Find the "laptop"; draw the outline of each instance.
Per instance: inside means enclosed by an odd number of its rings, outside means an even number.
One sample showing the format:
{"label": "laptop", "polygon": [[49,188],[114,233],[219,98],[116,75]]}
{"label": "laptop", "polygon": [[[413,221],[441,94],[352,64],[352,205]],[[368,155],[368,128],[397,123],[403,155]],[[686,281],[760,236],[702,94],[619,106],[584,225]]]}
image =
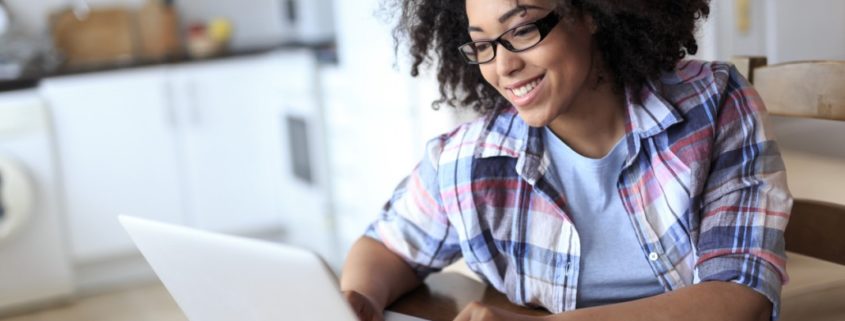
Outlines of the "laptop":
{"label": "laptop", "polygon": [[[356,316],[341,295],[335,278],[326,265],[316,254],[305,250],[280,244],[215,233],[122,215],[118,219],[147,261],[190,321],[225,321],[238,320],[261,321],[294,320],[320,320],[357,321]],[[424,321],[418,318],[385,310],[385,320],[390,321]]]}

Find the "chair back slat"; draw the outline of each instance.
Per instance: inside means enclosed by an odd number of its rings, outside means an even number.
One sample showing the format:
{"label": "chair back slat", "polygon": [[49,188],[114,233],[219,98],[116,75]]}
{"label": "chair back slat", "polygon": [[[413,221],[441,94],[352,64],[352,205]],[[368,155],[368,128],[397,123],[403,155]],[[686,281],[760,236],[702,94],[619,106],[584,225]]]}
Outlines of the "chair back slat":
{"label": "chair back slat", "polygon": [[753,85],[760,94],[769,112],[775,115],[803,117],[845,121],[845,61],[807,61],[772,65],[753,69]]}
{"label": "chair back slat", "polygon": [[795,199],[790,219],[785,234],[786,250],[832,262],[845,265],[845,206],[837,204],[801,199]]}

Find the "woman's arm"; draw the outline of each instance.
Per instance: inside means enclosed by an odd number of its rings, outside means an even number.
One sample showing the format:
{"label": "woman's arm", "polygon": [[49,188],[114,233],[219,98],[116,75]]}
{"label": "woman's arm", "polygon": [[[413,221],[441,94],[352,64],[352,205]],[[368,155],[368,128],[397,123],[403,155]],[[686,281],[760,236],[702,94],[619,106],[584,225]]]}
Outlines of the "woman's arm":
{"label": "woman's arm", "polygon": [[584,309],[580,309],[546,318],[546,320],[562,321],[567,320],[627,320],[631,321],[644,320],[658,321],[663,320],[722,320],[765,321],[770,320],[771,309],[771,302],[764,296],[745,286],[728,282],[715,281],[698,284],[660,295],[628,302]]}
{"label": "woman's arm", "polygon": [[426,144],[426,154],[409,176],[402,180],[376,220],[369,226],[364,236],[355,243],[349,253],[342,272],[341,288],[348,301],[356,308],[363,306],[375,311],[376,318],[357,312],[362,320],[379,320],[383,309],[403,294],[420,285],[422,279],[430,273],[438,271],[460,257],[459,237],[449,221],[440,194],[439,158],[451,134],[437,137]]}
{"label": "woman's arm", "polygon": [[769,321],[772,309],[770,301],[764,296],[745,286],[727,282],[713,281],[694,285],[674,291],[655,296],[627,302],[596,307],[578,309],[560,314],[543,317],[523,316],[478,303],[469,304],[454,321],[491,321],[495,320],[552,321],[590,321],[594,320],[611,321],[617,320],[632,321],[658,321],[662,320],[709,321],[713,320],[732,321]]}
{"label": "woman's arm", "polygon": [[[381,243],[368,237],[361,237],[351,248],[342,271],[341,282],[341,290],[348,301],[361,319],[381,320],[381,314],[383,309],[403,294],[415,288],[421,284],[420,280],[408,264],[400,257],[389,250]],[[371,307],[375,311],[362,311]],[[368,314],[374,314],[378,317],[373,317]],[[361,301],[365,299],[370,302]]]}

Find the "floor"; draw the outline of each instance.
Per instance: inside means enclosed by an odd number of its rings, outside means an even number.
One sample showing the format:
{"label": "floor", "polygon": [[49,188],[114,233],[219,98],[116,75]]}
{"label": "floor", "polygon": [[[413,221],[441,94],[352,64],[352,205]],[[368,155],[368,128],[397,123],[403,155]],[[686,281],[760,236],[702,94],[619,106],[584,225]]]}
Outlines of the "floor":
{"label": "floor", "polygon": [[153,284],[79,299],[74,302],[34,312],[0,319],[0,321],[187,321],[187,319],[178,307],[164,287],[160,284]]}

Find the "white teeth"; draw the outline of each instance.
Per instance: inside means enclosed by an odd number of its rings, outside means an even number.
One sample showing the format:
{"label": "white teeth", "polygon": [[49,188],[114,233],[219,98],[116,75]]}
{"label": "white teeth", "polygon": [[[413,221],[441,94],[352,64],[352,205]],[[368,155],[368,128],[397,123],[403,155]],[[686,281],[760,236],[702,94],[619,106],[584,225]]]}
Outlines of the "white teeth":
{"label": "white teeth", "polygon": [[511,89],[512,92],[518,97],[522,97],[531,92],[539,83],[543,79],[539,78],[521,87]]}

